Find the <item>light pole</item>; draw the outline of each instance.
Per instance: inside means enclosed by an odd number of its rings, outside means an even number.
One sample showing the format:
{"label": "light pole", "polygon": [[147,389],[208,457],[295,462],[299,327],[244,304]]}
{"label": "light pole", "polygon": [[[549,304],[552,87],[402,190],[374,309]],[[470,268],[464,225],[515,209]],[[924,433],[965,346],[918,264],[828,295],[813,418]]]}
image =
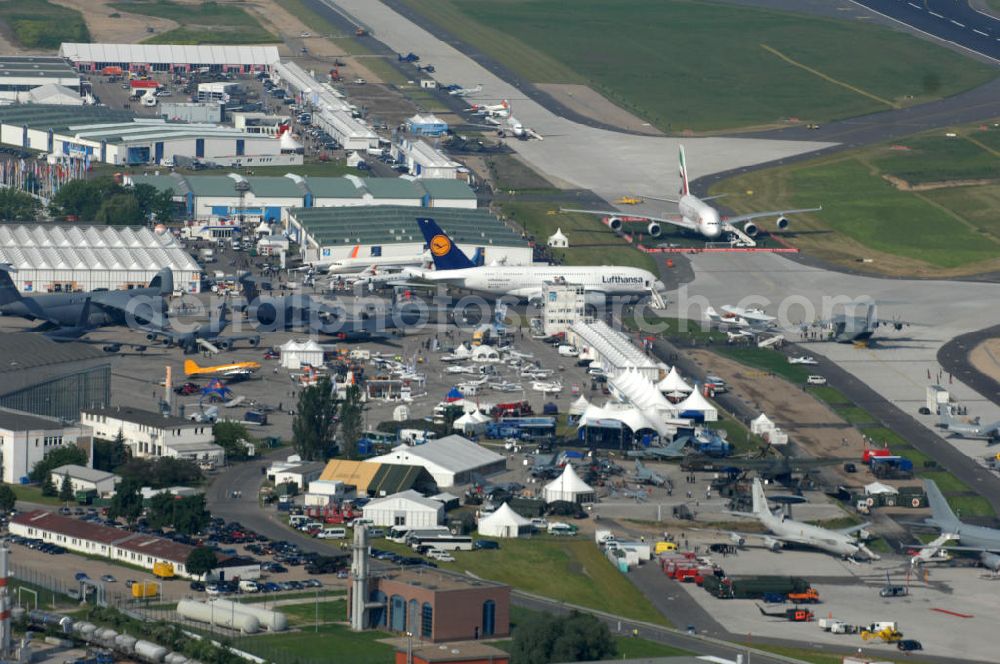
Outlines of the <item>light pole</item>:
{"label": "light pole", "polygon": [[413,634],[412,632],[406,631],[407,643],[407,649],[406,664],[413,664],[412,642]]}

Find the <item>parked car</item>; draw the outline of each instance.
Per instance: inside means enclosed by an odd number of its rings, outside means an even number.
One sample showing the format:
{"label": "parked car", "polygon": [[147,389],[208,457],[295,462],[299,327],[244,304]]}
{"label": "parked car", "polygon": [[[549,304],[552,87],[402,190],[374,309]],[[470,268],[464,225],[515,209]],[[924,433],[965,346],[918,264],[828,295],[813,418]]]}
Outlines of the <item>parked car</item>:
{"label": "parked car", "polygon": [[205,584],[199,581],[192,581],[189,586],[191,590],[199,592],[203,592],[206,588]]}
{"label": "parked car", "polygon": [[480,539],[473,542],[473,548],[476,550],[495,550],[500,548],[499,543],[494,541]]}
{"label": "parked car", "polygon": [[107,583],[115,583],[117,582],[116,578],[112,575],[108,574],[104,574],[106,575],[101,576],[101,581]]}
{"label": "parked car", "polygon": [[818,375],[811,375],[807,377],[806,382],[811,385],[826,385],[827,381],[825,377]]}
{"label": "parked car", "polygon": [[897,643],[897,648],[901,651],[909,652],[912,651],[922,650],[922,645],[919,641],[911,639],[903,639]]}

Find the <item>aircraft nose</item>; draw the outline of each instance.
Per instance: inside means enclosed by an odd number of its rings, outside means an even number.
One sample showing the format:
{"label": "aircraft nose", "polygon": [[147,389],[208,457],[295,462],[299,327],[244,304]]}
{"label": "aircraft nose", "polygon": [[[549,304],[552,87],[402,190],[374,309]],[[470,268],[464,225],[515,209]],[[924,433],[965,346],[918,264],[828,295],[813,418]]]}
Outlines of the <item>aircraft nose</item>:
{"label": "aircraft nose", "polygon": [[655,291],[662,292],[667,290],[665,285],[663,281],[659,280],[655,280],[653,286]]}

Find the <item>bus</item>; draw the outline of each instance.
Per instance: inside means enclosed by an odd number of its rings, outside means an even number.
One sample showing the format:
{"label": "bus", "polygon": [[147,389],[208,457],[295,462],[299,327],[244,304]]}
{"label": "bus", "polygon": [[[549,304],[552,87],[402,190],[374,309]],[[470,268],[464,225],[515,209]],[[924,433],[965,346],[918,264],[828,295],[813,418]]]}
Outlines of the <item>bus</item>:
{"label": "bus", "polygon": [[416,528],[409,526],[392,526],[388,531],[386,538],[396,543],[403,544],[408,544],[410,539],[425,536],[430,536],[449,533],[447,526],[429,526],[422,528]]}
{"label": "bus", "polygon": [[408,538],[408,542],[413,549],[420,552],[424,552],[431,549],[450,551],[460,550],[469,551],[473,550],[473,540],[472,536],[453,535],[447,532],[436,535],[426,535]]}

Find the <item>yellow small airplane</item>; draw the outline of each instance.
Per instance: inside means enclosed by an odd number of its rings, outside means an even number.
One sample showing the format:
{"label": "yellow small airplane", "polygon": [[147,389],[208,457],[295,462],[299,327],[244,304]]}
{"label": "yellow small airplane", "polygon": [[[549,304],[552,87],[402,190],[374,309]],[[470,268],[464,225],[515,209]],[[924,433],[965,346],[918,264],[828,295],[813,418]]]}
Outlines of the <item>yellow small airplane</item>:
{"label": "yellow small airplane", "polygon": [[643,203],[644,199],[640,197],[628,196],[622,196],[614,203],[618,204],[631,205],[635,205]]}
{"label": "yellow small airplane", "polygon": [[260,363],[253,361],[238,362],[207,367],[200,366],[194,361],[189,359],[184,361],[184,371],[187,376],[204,375],[208,376],[215,375],[229,376],[239,374],[247,374],[261,367]]}

